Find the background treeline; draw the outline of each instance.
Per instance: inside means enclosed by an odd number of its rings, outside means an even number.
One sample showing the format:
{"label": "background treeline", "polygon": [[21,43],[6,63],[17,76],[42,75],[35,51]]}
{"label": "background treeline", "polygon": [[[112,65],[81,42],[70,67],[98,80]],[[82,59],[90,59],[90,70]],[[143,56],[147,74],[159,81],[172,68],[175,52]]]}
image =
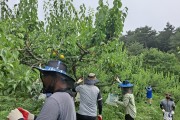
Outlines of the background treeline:
{"label": "background treeline", "polygon": [[180,43],[180,28],[176,28],[172,25],[169,23],[167,23],[163,31],[160,31],[152,30],[152,28],[147,26],[135,29],[134,31],[128,31],[126,35],[124,35],[119,39],[124,42],[127,49],[129,55],[137,56],[141,54],[145,54],[143,55],[145,56],[143,60],[144,64],[144,67],[152,68],[158,71],[162,71],[165,73],[163,74],[172,73],[179,75],[179,71],[180,67],[179,65],[180,57],[180,47],[179,49]]}
{"label": "background treeline", "polygon": [[[126,36],[122,36],[123,25],[127,14],[127,8],[122,8],[122,3],[118,0],[114,0],[111,8],[101,0],[99,0],[99,5],[95,14],[93,9],[87,10],[86,5],[81,5],[78,11],[74,6],[72,0],[62,0],[46,1],[43,5],[45,16],[44,21],[38,21],[37,10],[38,4],[37,0],[23,0],[12,9],[9,8],[5,0],[1,4],[0,29],[0,114],[0,118],[4,120],[10,111],[10,110],[20,106],[35,114],[38,114],[43,101],[37,99],[38,96],[42,87],[41,81],[39,78],[38,71],[31,68],[34,66],[38,66],[42,65],[51,59],[61,60],[67,64],[69,68],[69,72],[76,80],[81,76],[85,77],[90,72],[96,73],[100,82],[98,85],[102,92],[104,102],[106,100],[108,93],[118,93],[120,97],[122,97],[121,93],[114,78],[117,76],[122,80],[129,79],[134,85],[134,93],[138,112],[137,116],[137,120],[158,120],[162,117],[162,113],[159,107],[160,100],[164,98],[164,93],[169,92],[173,94],[173,97],[177,105],[177,111],[179,111],[180,87],[179,69],[178,44],[179,34],[178,30],[168,23],[166,27],[163,31],[157,33],[149,27],[138,28],[134,31],[129,31]],[[124,116],[123,108],[111,106],[104,103],[103,106],[103,116],[104,120],[115,120],[122,119]],[[149,106],[144,103],[145,99],[145,87],[150,84],[153,86],[154,94],[153,100],[153,105]],[[174,118],[178,120],[180,114],[176,113]],[[65,58],[60,57],[63,54]]]}

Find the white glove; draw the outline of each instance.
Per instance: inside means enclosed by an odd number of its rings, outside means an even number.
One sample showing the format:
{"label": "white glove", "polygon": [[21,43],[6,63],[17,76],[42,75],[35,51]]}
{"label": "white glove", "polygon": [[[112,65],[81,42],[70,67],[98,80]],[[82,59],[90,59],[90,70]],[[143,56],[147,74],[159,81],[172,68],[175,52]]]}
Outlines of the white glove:
{"label": "white glove", "polygon": [[116,103],[119,101],[116,99],[113,101]]}
{"label": "white glove", "polygon": [[165,111],[163,108],[162,110],[163,114]]}
{"label": "white glove", "polygon": [[83,80],[81,77],[76,83],[78,84],[84,81]]}
{"label": "white glove", "polygon": [[7,117],[9,120],[17,120],[21,118],[23,118],[23,116],[21,112],[16,108],[17,109],[11,110],[11,111]]}
{"label": "white glove", "polygon": [[172,116],[174,113],[175,115],[174,111],[171,111]]}
{"label": "white glove", "polygon": [[34,114],[29,113],[28,120],[34,120],[34,116],[35,118]]}
{"label": "white glove", "polygon": [[34,115],[32,114],[28,111],[24,109],[19,107],[18,110],[23,114],[24,114],[28,115],[26,119],[30,120],[34,120]]}
{"label": "white glove", "polygon": [[116,77],[116,81],[120,83],[122,83],[118,77]]}

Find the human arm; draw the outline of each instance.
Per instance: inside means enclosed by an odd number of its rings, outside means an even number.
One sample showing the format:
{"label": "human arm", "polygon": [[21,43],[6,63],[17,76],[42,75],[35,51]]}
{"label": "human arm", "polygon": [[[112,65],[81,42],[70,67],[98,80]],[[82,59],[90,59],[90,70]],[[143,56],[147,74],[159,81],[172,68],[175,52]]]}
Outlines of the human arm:
{"label": "human arm", "polygon": [[163,113],[164,111],[165,113],[165,110],[163,106],[163,101],[160,102],[160,107]]}
{"label": "human arm", "polygon": [[78,86],[84,81],[83,78],[80,78],[80,80],[79,78],[77,82],[75,82],[74,87],[72,90],[73,92],[77,92],[76,87]]}
{"label": "human arm", "polygon": [[37,120],[55,120],[56,119],[57,120],[60,112],[58,103],[57,102],[54,98],[50,97],[48,98],[47,98],[39,114],[36,119]]}
{"label": "human arm", "polygon": [[115,101],[116,103],[121,105],[125,107],[127,107],[128,104],[130,100],[130,97],[127,93],[125,96],[124,94],[123,101]]}
{"label": "human arm", "polygon": [[118,83],[122,83],[118,77],[115,78]]}
{"label": "human arm", "polygon": [[99,112],[99,115],[103,114],[102,113],[102,99],[100,91],[98,94],[97,100]]}
{"label": "human arm", "polygon": [[172,110],[175,111],[175,103],[173,102],[172,106]]}
{"label": "human arm", "polygon": [[171,114],[176,114],[174,113],[175,109],[175,105],[174,101],[173,101]]}

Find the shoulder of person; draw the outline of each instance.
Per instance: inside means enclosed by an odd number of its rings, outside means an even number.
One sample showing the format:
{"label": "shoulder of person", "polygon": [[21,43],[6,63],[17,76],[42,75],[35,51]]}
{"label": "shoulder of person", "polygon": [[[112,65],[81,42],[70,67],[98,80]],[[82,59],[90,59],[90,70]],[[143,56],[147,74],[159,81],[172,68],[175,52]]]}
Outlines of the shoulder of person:
{"label": "shoulder of person", "polygon": [[[60,97],[61,96],[66,97],[67,96],[68,98],[69,94],[68,92],[56,92],[52,94],[49,98],[53,98],[56,99]],[[48,99],[48,98],[47,97],[47,99]]]}
{"label": "shoulder of person", "polygon": [[96,86],[94,87],[98,90],[101,90]]}
{"label": "shoulder of person", "polygon": [[129,93],[128,93],[123,96],[125,97],[134,97],[134,95]]}
{"label": "shoulder of person", "polygon": [[79,88],[85,85],[83,84],[84,85],[79,85],[75,87],[77,88]]}
{"label": "shoulder of person", "polygon": [[167,100],[166,99],[163,99],[159,102],[163,102]]}

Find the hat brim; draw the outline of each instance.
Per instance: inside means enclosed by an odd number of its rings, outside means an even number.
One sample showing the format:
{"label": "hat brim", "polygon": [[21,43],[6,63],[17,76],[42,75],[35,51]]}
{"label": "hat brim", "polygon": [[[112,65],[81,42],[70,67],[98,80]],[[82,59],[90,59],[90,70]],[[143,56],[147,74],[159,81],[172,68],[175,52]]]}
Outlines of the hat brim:
{"label": "hat brim", "polygon": [[39,71],[52,72],[56,72],[61,74],[67,78],[69,80],[73,82],[75,82],[75,80],[71,77],[68,75],[67,75],[65,71],[52,68],[53,67],[46,66],[45,68],[37,67],[32,67],[38,69]]}
{"label": "hat brim", "polygon": [[93,85],[99,82],[99,80],[95,79],[97,80],[92,80],[86,79],[84,82],[84,83],[89,85]]}
{"label": "hat brim", "polygon": [[123,83],[119,84],[119,87],[133,87],[133,84],[128,83],[130,84],[121,84]]}

